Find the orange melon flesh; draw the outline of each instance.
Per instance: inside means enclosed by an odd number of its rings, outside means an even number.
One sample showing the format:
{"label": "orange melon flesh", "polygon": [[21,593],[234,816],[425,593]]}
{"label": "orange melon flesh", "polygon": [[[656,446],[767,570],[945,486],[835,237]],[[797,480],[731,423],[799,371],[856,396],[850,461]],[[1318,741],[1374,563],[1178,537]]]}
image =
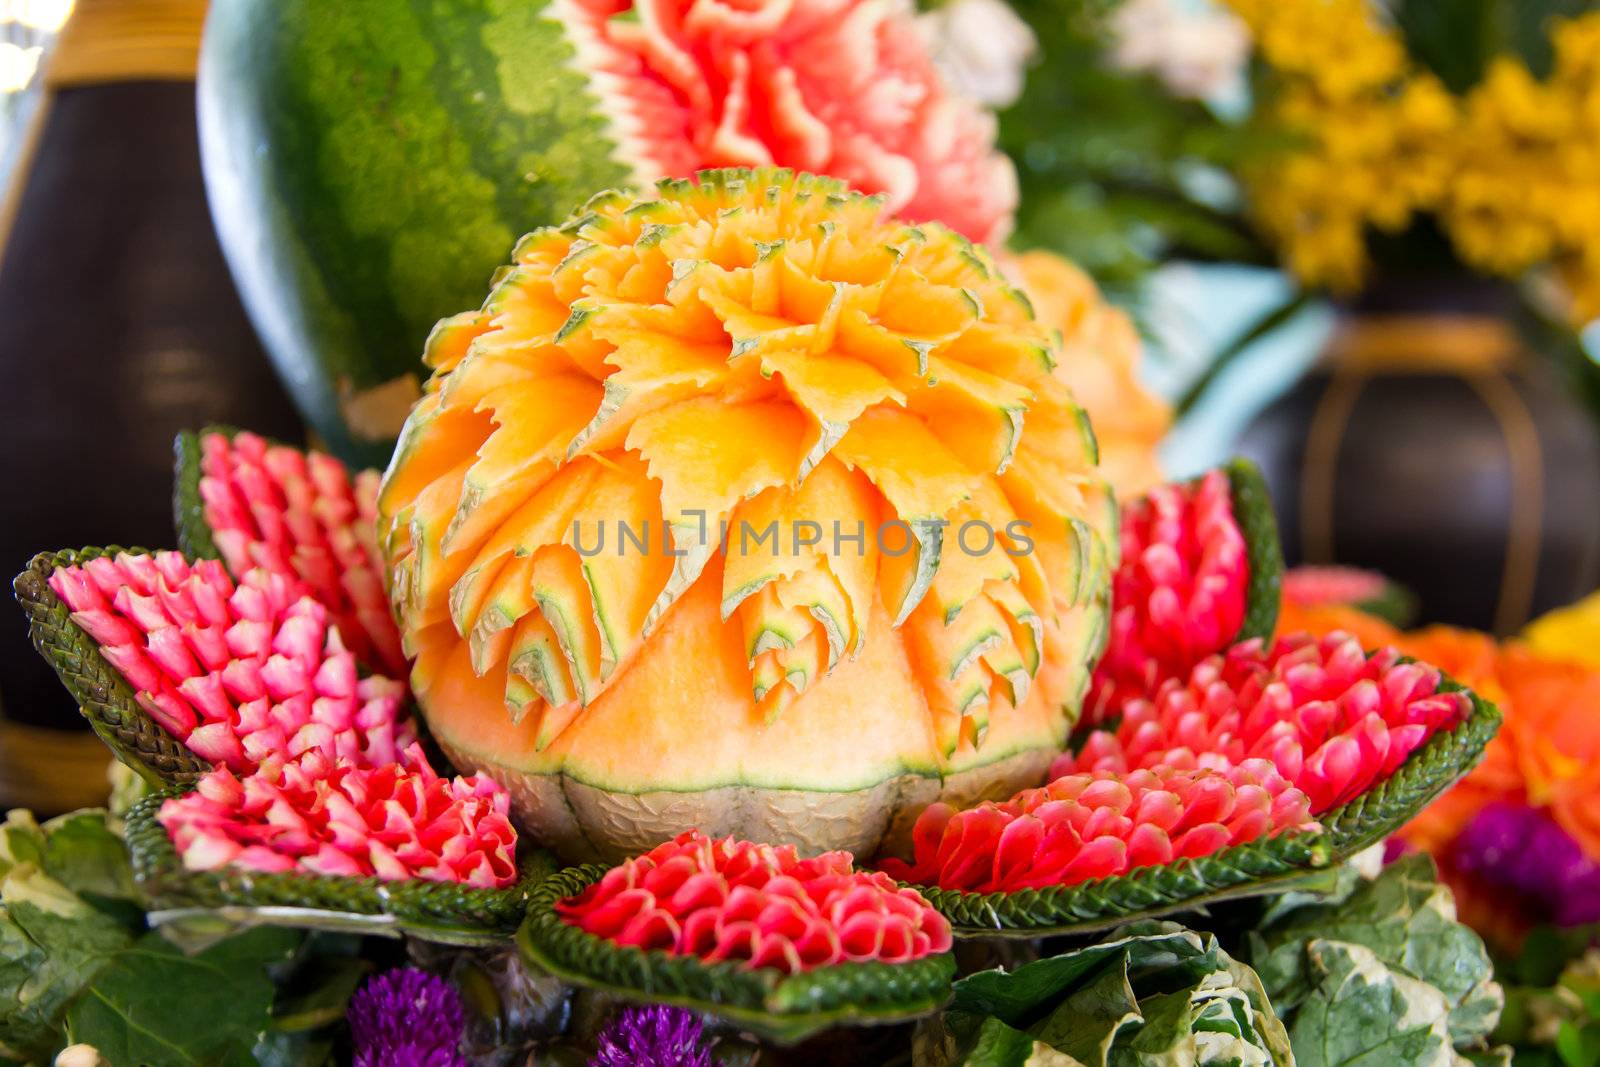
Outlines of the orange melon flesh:
{"label": "orange melon flesh", "polygon": [[[572,223],[525,237],[482,310],[446,320],[429,340],[430,379],[379,494],[379,534],[420,708],[451,758],[510,785],[523,829],[568,858],[620,858],[688,828],[870,855],[901,840],[920,808],[940,797],[961,803],[1035,784],[1069,731],[1101,641],[1115,537],[1111,499],[1093,472],[1093,436],[1054,371],[1053,339],[982,251],[937,226],[906,227],[828,180],[773,171],[725,171],[661,185],[654,200],[602,193]],[[962,526],[977,525],[977,551]]]}

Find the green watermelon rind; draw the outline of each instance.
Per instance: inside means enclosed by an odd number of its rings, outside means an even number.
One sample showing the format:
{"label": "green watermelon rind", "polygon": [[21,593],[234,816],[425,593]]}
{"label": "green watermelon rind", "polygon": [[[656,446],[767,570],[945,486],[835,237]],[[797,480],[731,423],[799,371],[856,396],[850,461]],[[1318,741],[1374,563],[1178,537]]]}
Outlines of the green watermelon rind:
{"label": "green watermelon rind", "polygon": [[592,190],[632,181],[609,111],[580,65],[570,31],[548,0],[518,3],[390,3],[385,0],[231,0],[213,5],[202,49],[198,94],[202,159],[222,243],[247,309],[302,411],[335,455],[381,465],[394,443],[365,436],[343,418],[342,397],[411,375],[427,377],[420,355],[432,322],[481,301],[487,279],[522,233],[560,220]]}
{"label": "green watermelon rind", "polygon": [[47,584],[53,570],[127,552],[136,555],[154,554],[148,549],[107,546],[39,553],[13,582],[14,593],[29,619],[30,638],[35,648],[55,670],[92,727],[119,760],[151,782],[165,786],[188,786],[213,768],[210,763],[188,749],[140,707],[130,686],[101,654],[97,642],[72,621],[70,610]]}
{"label": "green watermelon rind", "polygon": [[232,426],[209,425],[198,431],[181,431],[174,440],[175,470],[173,498],[175,527],[180,551],[191,560],[206,559],[222,560],[215,542],[212,529],[205,517],[205,507],[200,492],[202,449],[201,440],[212,434],[220,434],[231,441],[240,431]]}
{"label": "green watermelon rind", "polygon": [[1448,677],[1441,681],[1440,691],[1467,693],[1473,709],[1454,729],[1437,733],[1390,776],[1365,793],[1320,817],[1320,832],[1288,834],[1227,848],[1208,856],[1071,885],[1018,891],[981,893],[904,883],[918,891],[951,922],[957,938],[1009,937],[1024,938],[1091,932],[1133,920],[1189,910],[1222,900],[1277,893],[1385,839],[1480,762],[1502,719],[1497,707]]}
{"label": "green watermelon rind", "polygon": [[556,867],[548,855],[536,849],[518,856],[519,882],[503,889],[469,887],[449,881],[397,880],[322,875],[309,872],[258,872],[236,867],[194,872],[184,867],[169,834],[156,817],[162,804],[184,790],[168,790],[140,799],[126,817],[126,838],[135,877],[154,921],[184,919],[200,913],[230,921],[399,937],[403,935],[445,944],[478,945],[505,942],[521,922],[534,890]]}
{"label": "green watermelon rind", "polygon": [[1232,460],[1222,468],[1231,484],[1234,518],[1245,538],[1249,573],[1246,597],[1246,614],[1233,643],[1254,639],[1271,640],[1276,629],[1281,602],[1284,565],[1278,528],[1269,491],[1260,470],[1249,460],[1239,457]]}
{"label": "green watermelon rind", "polygon": [[901,964],[874,962],[837,964],[791,975],[769,969],[750,969],[733,962],[705,962],[694,957],[619,945],[567,923],[554,911],[557,901],[583,891],[608,872],[605,866],[589,865],[559,871],[535,888],[516,940],[525,961],[565,982],[638,1002],[670,1004],[721,1017],[777,1042],[789,1044],[834,1026],[882,1024],[914,1020],[938,1011],[948,999],[957,968],[952,952]]}

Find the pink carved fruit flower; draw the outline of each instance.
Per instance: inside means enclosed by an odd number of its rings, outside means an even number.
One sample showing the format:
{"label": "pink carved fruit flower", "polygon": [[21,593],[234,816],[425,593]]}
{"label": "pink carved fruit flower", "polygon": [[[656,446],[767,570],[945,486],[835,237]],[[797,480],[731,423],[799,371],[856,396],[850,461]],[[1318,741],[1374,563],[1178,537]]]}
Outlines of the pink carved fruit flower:
{"label": "pink carved fruit flower", "polygon": [[293,578],[259,569],[248,572],[237,586],[217,560],[191,564],[176,552],[149,555],[124,553],[54,570],[48,584],[71,611],[71,619],[99,644],[102,655],[133,689],[140,705],[161,725],[201,757],[239,772],[249,772],[267,758],[293,758],[314,750],[328,758],[382,764],[400,760],[416,734],[400,714],[405,684],[386,677],[358,677],[356,658],[346,647],[322,603],[302,594]]}
{"label": "pink carved fruit flower", "polygon": [[352,477],[340,462],[325,454],[272,444],[251,433],[237,433],[231,440],[220,432],[202,434],[199,489],[204,519],[229,570],[237,576],[258,568],[292,579],[298,592],[309,595],[327,607],[357,658],[377,669],[402,676],[407,668],[397,629],[388,610],[374,535],[379,472],[367,469]]}
{"label": "pink carved fruit flower", "polygon": [[1308,565],[1293,568],[1283,573],[1282,596],[1286,602],[1309,607],[1328,605],[1355,605],[1379,599],[1389,592],[1389,584],[1381,574],[1353,567]]}
{"label": "pink carved fruit flower", "polygon": [[916,29],[910,3],[886,0],[563,0],[561,15],[629,162],[642,180],[687,176],[708,167],[773,165],[840,178],[862,192],[884,195],[887,209],[911,221],[938,220],[972,240],[990,242],[1005,237],[1017,199],[1016,176],[1008,158],[994,150],[994,116],[944,89]]}
{"label": "pink carved fruit flower", "polygon": [[476,887],[500,887],[514,883],[516,834],[509,820],[509,797],[501,787],[482,777],[441,778],[431,770],[419,746],[411,747],[403,761],[364,767],[313,751],[289,762],[269,761],[255,773],[239,779],[222,767],[201,778],[196,791],[164,802],[158,815],[188,869],[205,870],[231,865],[264,872],[304,871],[324,875],[453,881]]}
{"label": "pink carved fruit flower", "polygon": [[1042,788],[1024,791],[1004,803],[987,802],[961,812],[937,803],[920,816],[913,830],[913,862],[885,859],[883,871],[902,881],[977,892],[1006,891],[1074,884],[1093,879],[1126,874],[1134,869],[1208,855],[1229,846],[1288,831],[1316,829],[1307,798],[1264,760],[1249,760],[1222,770],[1182,769],[1160,766],[1120,774],[1104,771],[1064,775]]}
{"label": "pink carved fruit flower", "polygon": [[1124,506],[1121,529],[1121,562],[1113,580],[1111,624],[1107,651],[1096,669],[1085,705],[1084,720],[1093,723],[1119,712],[1128,701],[1150,695],[1165,679],[1186,677],[1197,663],[1231,644],[1243,623],[1247,606],[1249,575],[1246,540],[1234,517],[1230,481],[1224,472],[1213,470],[1194,483],[1164,484]]}
{"label": "pink carved fruit flower", "polygon": [[917,892],[897,886],[885,873],[853,870],[851,854],[840,851],[802,860],[792,846],[776,847],[727,839],[713,840],[696,831],[687,831],[642,856],[629,859],[576,896],[558,902],[557,910],[565,922],[618,944],[793,973],[842,962],[867,961],[904,962],[947,951],[953,939],[948,923]]}
{"label": "pink carved fruit flower", "polygon": [[1423,663],[1404,663],[1392,648],[1368,656],[1357,639],[1339,632],[1319,639],[1304,634],[1283,638],[1270,648],[1255,640],[1201,662],[1186,678],[1167,681],[1153,696],[1128,702],[1116,730],[1094,732],[1077,754],[1063,755],[1052,768],[1053,775],[1092,771],[1120,774],[1158,766],[1227,769],[1253,759],[1268,759],[1280,774],[1310,798],[1312,813],[1319,814],[1356,797],[1396,771],[1407,757],[1439,730],[1453,728],[1471,712],[1466,693],[1441,691],[1441,672]]}

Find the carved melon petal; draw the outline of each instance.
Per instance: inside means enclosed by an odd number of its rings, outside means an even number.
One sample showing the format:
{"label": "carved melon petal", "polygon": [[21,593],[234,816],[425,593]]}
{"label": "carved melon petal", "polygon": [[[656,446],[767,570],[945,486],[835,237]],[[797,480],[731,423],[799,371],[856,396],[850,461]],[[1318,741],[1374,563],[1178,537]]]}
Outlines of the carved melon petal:
{"label": "carved melon petal", "polygon": [[519,557],[511,560],[495,577],[487,595],[472,618],[457,621],[458,625],[464,625],[474,671],[481,676],[505,662],[512,638],[512,626],[536,608],[532,586],[533,562],[532,557]]}
{"label": "carved melon petal", "polygon": [[443,406],[438,392],[424,395],[415,408],[397,445],[391,472],[384,480],[377,499],[379,536],[383,541],[400,537],[421,504],[421,495],[434,483],[461,470],[494,428],[488,415],[463,408]]}
{"label": "carved melon petal", "polygon": [[819,422],[847,426],[859,418],[867,408],[889,401],[903,406],[907,398],[885,376],[867,363],[831,354],[817,355],[793,349],[767,351],[761,358],[762,374],[779,376],[788,395]]}
{"label": "carved melon petal", "polygon": [[563,544],[571,535],[573,518],[578,514],[601,468],[591,460],[565,466],[512,512],[477,553],[468,560],[463,552],[452,556],[452,561],[458,561],[460,577],[451,584],[449,595],[450,615],[460,634],[469,633],[493,582],[510,557],[527,557],[548,546]]}
{"label": "carved melon petal", "polygon": [[499,387],[485,395],[478,406],[490,412],[497,427],[478,452],[478,461],[468,473],[466,491],[473,499],[462,501],[462,508],[469,511],[485,496],[500,493],[503,486],[540,464],[550,462],[562,456],[570,442],[600,406],[603,390],[601,383],[580,374],[570,373],[538,378]]}
{"label": "carved melon petal", "polygon": [[879,320],[886,329],[912,335],[935,334],[958,334],[967,329],[979,318],[983,310],[981,303],[969,290],[932,283],[912,267],[902,263],[891,274],[885,285]]}
{"label": "carved melon petal", "polygon": [[[1015,581],[1021,572],[1018,563],[1008,551],[1011,547],[993,525],[996,520],[1006,518],[1007,511],[992,507],[984,508],[974,500],[960,502],[951,513],[938,570],[933,578],[929,600],[941,617],[949,621],[992,582],[1007,583]],[[985,496],[991,498],[997,493],[988,485]]]}
{"label": "carved melon petal", "polygon": [[910,393],[909,409],[923,417],[938,433],[942,441],[976,473],[1001,473],[1009,464],[1023,436],[1024,417],[1034,397],[1029,388],[937,355],[930,359],[928,384]]}
{"label": "carved melon petal", "polygon": [[550,624],[568,666],[580,702],[587,705],[601,692],[603,649],[579,555],[571,548],[561,545],[543,548],[535,555],[532,573],[532,589],[541,613]]}
{"label": "carved melon petal", "polygon": [[867,411],[833,450],[842,462],[866,475],[884,495],[899,521],[909,526],[912,544],[905,544],[904,530],[881,529],[880,588],[898,626],[921,601],[939,564],[945,519],[971,489],[975,478],[918,418],[902,412],[881,407]]}
{"label": "carved melon petal", "polygon": [[911,522],[941,519],[971,493],[975,479],[921,419],[891,408],[878,407],[864,413],[836,447],[835,453],[842,462],[866,475],[888,500],[902,519]]}
{"label": "carved melon petal", "polygon": [[674,560],[662,547],[663,524],[659,496],[638,458],[625,454],[598,473],[575,521],[573,536],[582,559],[582,570],[592,596],[593,613],[601,641],[601,674],[607,677],[648,634],[647,622],[659,598],[675,599],[683,587],[670,588]]}
{"label": "carved melon petal", "polygon": [[592,420],[569,439],[568,455],[603,451],[620,446],[637,417],[711,390],[728,376],[725,344],[698,342],[660,331],[623,327],[598,328],[596,332],[616,346],[606,361],[617,370],[604,380],[604,398]]}
{"label": "carved melon petal", "polygon": [[801,460],[804,421],[792,407],[771,402],[728,406],[713,397],[698,397],[640,417],[628,435],[627,448],[637,450],[647,462],[650,475],[662,481],[662,509],[674,529],[698,529],[704,523],[713,542],[717,523],[740,501],[768,487],[787,483],[794,478]]}
{"label": "carved melon petal", "polygon": [[837,348],[842,352],[873,366],[903,390],[909,390],[928,377],[931,352],[957,335],[891,330],[862,311],[846,308],[841,315],[836,338]]}
{"label": "carved melon petal", "polygon": [[723,581],[723,613],[727,617],[750,595],[769,582],[781,581],[818,561],[839,584],[848,605],[847,625],[851,647],[858,647],[863,638],[877,570],[877,507],[875,490],[865,478],[830,456],[797,487],[774,487],[739,505],[729,522]]}
{"label": "carved melon petal", "polygon": [[434,326],[425,342],[423,358],[425,364],[436,371],[452,372],[466,355],[474,340],[491,329],[491,316],[481,310],[460,313],[441,320]]}
{"label": "carved melon petal", "polygon": [[[538,710],[541,703],[560,706],[576,701],[577,691],[554,630],[542,612],[526,615],[517,625],[508,652],[508,670],[507,703],[515,724],[530,710]],[[537,700],[520,697],[514,703],[511,679],[523,679],[533,687]],[[529,588],[531,593],[532,586],[530,574]]]}

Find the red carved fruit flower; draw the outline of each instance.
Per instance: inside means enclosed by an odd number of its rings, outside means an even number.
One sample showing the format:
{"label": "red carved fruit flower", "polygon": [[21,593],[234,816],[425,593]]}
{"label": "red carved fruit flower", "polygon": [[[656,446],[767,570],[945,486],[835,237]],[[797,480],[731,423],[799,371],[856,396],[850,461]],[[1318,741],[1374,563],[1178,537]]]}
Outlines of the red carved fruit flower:
{"label": "red carved fruit flower", "polygon": [[1244,621],[1249,578],[1246,540],[1234,517],[1230,481],[1224,472],[1213,470],[1194,483],[1161,485],[1123,507],[1121,534],[1121,562],[1113,580],[1113,611],[1107,650],[1095,671],[1085,709],[1085,722],[1098,722],[1119,711],[1127,701],[1150,695],[1165,679],[1186,677],[1197,662],[1231,645]]}
{"label": "red carved fruit flower", "polygon": [[696,831],[688,831],[644,855],[624,862],[578,895],[558,902],[557,909],[564,921],[615,943],[714,961],[737,961],[749,968],[771,968],[791,973],[848,961],[904,962],[947,951],[953,941],[948,923],[915,891],[899,887],[884,873],[853,870],[851,854],[837,851],[802,860],[792,846],[776,847],[727,839],[713,840]]}
{"label": "red carved fruit flower", "polygon": [[1282,638],[1270,650],[1258,641],[1245,642],[1196,666],[1187,678],[1167,681],[1151,698],[1128,702],[1116,730],[1094,732],[1079,753],[1058,758],[1052,774],[1097,771],[1120,773],[1154,766],[1226,768],[1253,758],[1269,759],[1283,776],[1309,796],[1315,814],[1351,800],[1391,774],[1436,731],[1454,727],[1470,713],[1470,700],[1463,692],[1441,692],[1441,672],[1423,663],[1406,663],[1390,648],[1368,656],[1357,639],[1337,633],[1318,639],[1305,634]]}
{"label": "red carved fruit flower", "polygon": [[1025,791],[1002,803],[987,802],[961,812],[939,803],[921,814],[913,830],[913,863],[887,859],[882,869],[899,880],[976,892],[1007,891],[1072,884],[1213,853],[1221,849],[1285,831],[1315,829],[1306,795],[1289,785],[1265,760],[1251,760],[1221,771],[1156,767],[1119,775],[1103,771],[1062,776],[1043,788]]}
{"label": "red carved fruit flower", "polygon": [[297,592],[311,596],[327,607],[359,660],[400,677],[407,669],[398,633],[389,611],[374,535],[379,472],[368,470],[351,477],[343,465],[328,455],[269,443],[250,432],[232,437],[214,432],[202,434],[199,489],[205,521],[228,569],[238,576],[258,568],[295,580]]}
{"label": "red carved fruit flower", "polygon": [[316,750],[329,757],[383,763],[399,760],[416,733],[399,715],[406,686],[383,677],[358,678],[356,663],[319,602],[296,595],[290,579],[256,570],[236,586],[217,560],[190,564],[176,552],[150,555],[120,554],[54,570],[48,584],[71,610],[71,618],[99,644],[102,655],[134,689],[138,701],[158,723],[202,757],[244,773],[271,756],[281,759]]}
{"label": "red carved fruit flower", "polygon": [[509,820],[509,796],[500,786],[482,777],[441,778],[432,771],[419,747],[412,746],[402,762],[372,767],[332,761],[315,750],[286,764],[271,760],[242,780],[221,767],[202,778],[194,792],[164,802],[158,815],[188,869],[205,871],[230,864],[267,873],[300,869],[324,875],[453,881],[477,887],[505,886],[514,882],[516,833]]}
{"label": "red carved fruit flower", "polygon": [[1018,194],[1011,162],[994,148],[994,116],[945,90],[917,31],[909,3],[863,0],[564,0],[561,16],[578,45],[578,63],[588,71],[637,178],[686,177],[706,167],[777,166],[833,176],[868,194],[884,194],[887,209],[912,221],[937,220],[975,241],[996,241],[1006,236]]}

